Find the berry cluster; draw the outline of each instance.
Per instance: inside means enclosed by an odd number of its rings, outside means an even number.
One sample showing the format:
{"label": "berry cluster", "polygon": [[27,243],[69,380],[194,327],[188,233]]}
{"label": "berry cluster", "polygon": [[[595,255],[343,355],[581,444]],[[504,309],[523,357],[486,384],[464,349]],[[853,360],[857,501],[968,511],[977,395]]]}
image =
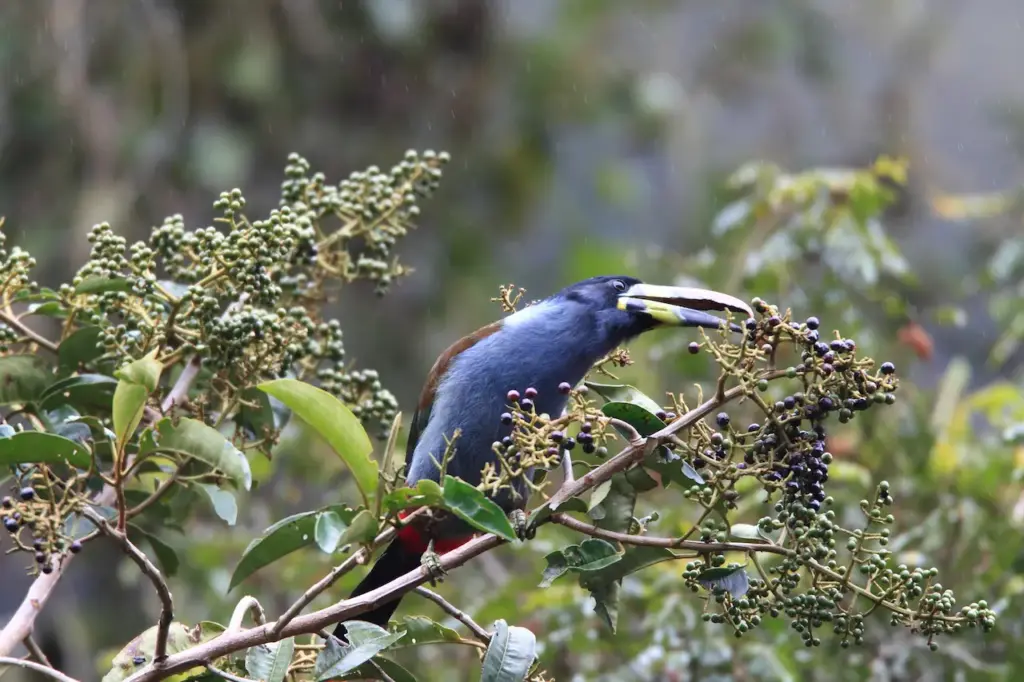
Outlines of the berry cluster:
{"label": "berry cluster", "polygon": [[[77,553],[81,551],[83,545],[77,540],[70,540],[64,535],[60,517],[52,515],[49,501],[39,499],[35,488],[26,484],[18,489],[16,497],[6,496],[0,498],[0,524],[8,533],[18,549],[32,553],[38,569],[41,573],[48,574],[53,571],[52,558],[66,552]],[[27,532],[29,538],[22,537]]]}

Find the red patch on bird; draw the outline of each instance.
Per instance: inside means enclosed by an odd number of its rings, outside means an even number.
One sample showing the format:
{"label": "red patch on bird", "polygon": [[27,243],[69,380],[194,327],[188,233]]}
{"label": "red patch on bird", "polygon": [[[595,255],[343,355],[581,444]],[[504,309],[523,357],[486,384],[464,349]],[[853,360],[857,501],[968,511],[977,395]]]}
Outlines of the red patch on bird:
{"label": "red patch on bird", "polygon": [[[422,554],[428,550],[430,537],[419,529],[413,522],[398,529],[396,537],[403,547],[408,551]],[[442,555],[455,550],[468,542],[473,538],[474,534],[435,538],[433,551]],[[399,517],[404,518],[416,510],[407,510],[400,512]]]}
{"label": "red patch on bird", "polygon": [[934,344],[930,335],[921,325],[916,322],[911,321],[899,329],[898,334],[898,338],[899,342],[914,351],[918,358],[927,361],[933,357]]}

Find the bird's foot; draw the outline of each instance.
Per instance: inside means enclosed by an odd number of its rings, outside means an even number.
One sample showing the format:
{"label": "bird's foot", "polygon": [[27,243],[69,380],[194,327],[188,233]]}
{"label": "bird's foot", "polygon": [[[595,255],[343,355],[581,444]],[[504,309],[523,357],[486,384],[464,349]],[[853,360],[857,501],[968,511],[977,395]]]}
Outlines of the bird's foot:
{"label": "bird's foot", "polygon": [[520,509],[515,509],[510,513],[509,517],[518,538],[523,541],[526,541],[534,538],[536,533],[536,527],[530,523],[524,510]]}
{"label": "bird's foot", "polygon": [[440,555],[434,551],[434,543],[432,539],[429,543],[426,551],[421,558],[421,564],[426,568],[431,585],[436,586],[438,582],[442,582],[447,574],[447,572],[442,565]]}

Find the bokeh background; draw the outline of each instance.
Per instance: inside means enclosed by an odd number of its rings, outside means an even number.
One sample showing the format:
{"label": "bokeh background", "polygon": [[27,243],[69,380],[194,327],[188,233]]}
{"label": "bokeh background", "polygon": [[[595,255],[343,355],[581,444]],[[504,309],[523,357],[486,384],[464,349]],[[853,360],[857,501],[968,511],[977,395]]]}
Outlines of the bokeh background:
{"label": "bokeh background", "polygon": [[[742,641],[700,620],[700,598],[673,590],[674,570],[646,572],[627,581],[618,636],[603,631],[585,594],[568,582],[537,590],[543,554],[560,541],[555,529],[525,550],[504,548],[463,569],[440,590],[484,622],[500,617],[531,627],[544,643],[544,664],[559,680],[1014,679],[1024,673],[1022,589],[1020,466],[1013,425],[1022,420],[1019,338],[1024,334],[1021,203],[1016,192],[1024,178],[1024,6],[1017,0],[920,0],[888,1],[738,0],[8,0],[0,5],[0,211],[9,240],[35,255],[41,284],[67,280],[88,254],[87,231],[102,220],[135,240],[175,212],[193,229],[209,225],[218,192],[239,186],[257,217],[276,205],[286,155],[298,151],[334,181],[371,164],[389,167],[409,148],[445,150],[452,154],[441,188],[398,251],[415,272],[382,299],[359,285],[346,290],[332,311],[343,321],[350,358],[377,370],[408,413],[431,361],[449,342],[497,316],[496,287],[513,281],[537,298],[581,277],[619,271],[662,282],[688,276],[741,296],[761,295],[854,335],[865,353],[897,362],[905,382],[899,409],[833,435],[832,449],[850,466],[835,495],[856,502],[881,477],[893,482],[898,505],[897,547],[909,563],[936,564],[964,602],[986,597],[1002,614],[998,632],[985,640],[969,632],[934,653],[878,619],[864,648],[846,652],[829,642],[812,653],[781,621]],[[166,538],[183,559],[173,587],[185,620],[226,619],[240,592],[224,594],[231,568],[252,535],[286,514],[337,498],[345,477],[317,447],[284,447],[259,492],[241,505],[238,526],[227,529],[208,511],[188,536]],[[153,598],[118,553],[97,550],[77,562],[40,620],[40,640],[68,673],[94,680],[120,645],[156,619]],[[660,337],[638,343],[624,377],[656,394],[711,379],[707,364],[679,358],[679,345]],[[892,183],[893,203],[854,218],[832,215],[846,169],[869,168],[881,154],[907,159],[907,184]],[[312,550],[250,580],[244,588],[278,611],[330,564]],[[475,680],[473,653],[436,647],[411,652],[402,660],[424,680]],[[19,562],[0,559],[0,624],[19,601],[28,581]],[[825,188],[796,209],[753,203],[790,182]],[[755,190],[728,184],[730,175],[750,161],[764,161]],[[410,598],[402,610],[443,617],[432,605]],[[659,528],[686,527],[668,508]]]}

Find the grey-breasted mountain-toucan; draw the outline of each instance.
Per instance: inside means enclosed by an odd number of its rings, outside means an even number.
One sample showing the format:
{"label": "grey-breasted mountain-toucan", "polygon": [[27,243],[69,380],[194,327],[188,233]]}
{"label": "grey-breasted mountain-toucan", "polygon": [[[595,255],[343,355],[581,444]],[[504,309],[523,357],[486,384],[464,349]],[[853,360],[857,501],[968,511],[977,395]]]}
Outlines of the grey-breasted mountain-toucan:
{"label": "grey-breasted mountain-toucan", "polygon": [[[599,276],[576,283],[547,298],[473,332],[445,350],[431,368],[412,420],[406,453],[406,484],[411,486],[421,479],[440,480],[439,463],[456,428],[460,431],[445,472],[478,486],[484,466],[497,458],[491,445],[510,433],[512,426],[501,424],[500,415],[508,409],[508,392],[535,389],[534,411],[558,416],[569,401],[565,386],[576,386],[596,362],[622,343],[658,327],[720,327],[726,323],[706,310],[729,310],[753,317],[750,307],[739,299],[710,290],[647,284],[628,276]],[[435,552],[448,553],[473,538],[474,528],[452,516],[426,526],[414,523],[404,525],[351,595],[357,596],[378,588],[418,567],[431,541]],[[396,597],[355,618],[385,627],[400,601]],[[494,499],[508,513],[526,506],[525,484],[519,483],[516,496],[508,490]],[[343,638],[347,629],[340,622],[334,634]]]}

